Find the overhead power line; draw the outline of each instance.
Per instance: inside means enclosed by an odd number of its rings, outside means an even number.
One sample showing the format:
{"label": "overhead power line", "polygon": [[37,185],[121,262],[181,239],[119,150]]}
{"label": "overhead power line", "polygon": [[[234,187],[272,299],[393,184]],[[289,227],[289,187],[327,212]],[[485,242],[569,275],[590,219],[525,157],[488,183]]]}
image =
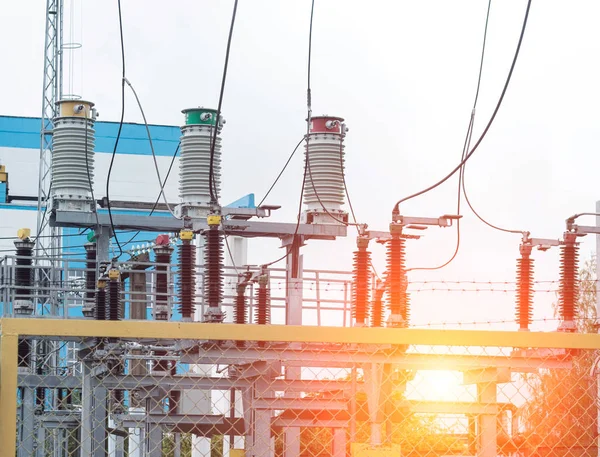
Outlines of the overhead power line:
{"label": "overhead power line", "polygon": [[464,166],[464,165],[474,154],[487,134],[496,117],[505,96],[513,74],[520,51],[522,43],[528,20],[529,13],[532,0],[528,0],[525,14],[517,46],[509,72],[502,91],[495,108],[487,124],[479,138],[471,150],[459,164],[448,174],[443,178],[434,184],[420,191],[406,197],[396,202],[393,209],[392,216],[399,214],[399,208],[401,204],[411,199],[424,194],[436,188],[445,182]]}

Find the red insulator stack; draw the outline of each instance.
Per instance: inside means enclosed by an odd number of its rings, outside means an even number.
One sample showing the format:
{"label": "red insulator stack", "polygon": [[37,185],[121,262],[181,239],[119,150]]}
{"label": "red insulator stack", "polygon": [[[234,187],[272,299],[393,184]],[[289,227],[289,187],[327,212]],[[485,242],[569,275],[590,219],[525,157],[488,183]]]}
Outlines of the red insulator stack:
{"label": "red insulator stack", "polygon": [[[256,316],[255,323],[261,325],[265,325],[270,324],[270,292],[268,288],[268,277],[266,274],[260,276],[258,280],[258,286],[256,294]],[[260,347],[265,347],[265,342],[260,340],[257,345]]]}
{"label": "red insulator stack", "polygon": [[113,321],[118,321],[122,319],[123,314],[121,304],[121,296],[120,298],[121,287],[120,272],[116,269],[111,269],[108,273],[109,278],[108,291],[108,302],[107,319]]}
{"label": "red insulator stack", "polygon": [[205,268],[204,285],[204,299],[208,307],[204,317],[206,322],[223,322],[224,316],[221,307],[224,292],[223,269],[224,260],[222,235],[219,230],[221,221],[221,217],[217,215],[212,215],[207,218],[209,229],[204,234],[206,240],[205,247],[205,255],[204,264]]}
{"label": "red insulator stack", "polygon": [[367,249],[369,241],[366,237],[358,236],[357,243],[358,250],[354,252],[354,264],[352,290],[352,312],[357,326],[363,326],[367,324],[370,286],[369,266],[370,262],[370,253]]}
{"label": "red insulator stack", "polygon": [[577,311],[579,295],[578,267],[579,247],[576,241],[576,235],[572,233],[565,233],[563,245],[561,247],[561,272],[559,298],[560,312],[562,321],[562,328],[567,331],[576,331],[575,319],[577,318]]}
{"label": "red insulator stack", "polygon": [[94,316],[96,320],[107,320],[107,308],[106,283],[106,279],[99,279],[97,283],[97,288],[95,296],[95,301]]}
{"label": "red insulator stack", "polygon": [[392,238],[387,242],[388,281],[390,316],[393,325],[407,328],[410,315],[410,311],[409,296],[407,292],[407,287],[405,261],[405,238],[402,237],[402,227],[395,224],[390,224],[390,231]]}
{"label": "red insulator stack", "polygon": [[[241,275],[238,283],[236,289],[236,296],[234,306],[233,315],[233,319],[234,323],[239,324],[244,324],[248,323],[248,318],[247,299],[245,294],[248,283],[249,275]],[[236,340],[236,347],[245,347],[245,341],[241,340]]]}
{"label": "red insulator stack", "polygon": [[384,314],[385,312],[383,296],[385,292],[385,288],[381,280],[377,280],[377,284],[374,292],[374,296],[371,305],[371,310],[370,314],[371,322],[371,327],[382,327],[383,325]]}
{"label": "red insulator stack", "polygon": [[528,243],[523,243],[520,247],[521,256],[517,261],[517,301],[516,318],[519,325],[519,329],[524,331],[529,329],[532,317],[533,307],[533,260],[530,256],[532,249],[532,245]]}
{"label": "red insulator stack", "polygon": [[180,275],[179,288],[179,294],[180,310],[183,320],[188,321],[193,320],[195,309],[195,257],[195,246],[192,244],[193,234],[192,230],[182,230],[180,233],[180,238],[182,242],[179,249],[179,271]]}

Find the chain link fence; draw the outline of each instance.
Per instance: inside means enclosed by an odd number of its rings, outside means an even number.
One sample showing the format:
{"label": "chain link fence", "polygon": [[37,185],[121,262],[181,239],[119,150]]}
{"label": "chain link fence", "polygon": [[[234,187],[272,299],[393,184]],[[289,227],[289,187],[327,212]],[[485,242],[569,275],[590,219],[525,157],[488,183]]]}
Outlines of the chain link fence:
{"label": "chain link fence", "polygon": [[[393,456],[598,456],[598,335],[561,333],[485,332],[380,328],[329,328],[244,325],[73,321],[30,319],[3,319],[2,326],[0,412],[4,455],[47,457],[197,457],[254,456],[258,457]],[[40,353],[51,360],[39,365],[35,359]]]}

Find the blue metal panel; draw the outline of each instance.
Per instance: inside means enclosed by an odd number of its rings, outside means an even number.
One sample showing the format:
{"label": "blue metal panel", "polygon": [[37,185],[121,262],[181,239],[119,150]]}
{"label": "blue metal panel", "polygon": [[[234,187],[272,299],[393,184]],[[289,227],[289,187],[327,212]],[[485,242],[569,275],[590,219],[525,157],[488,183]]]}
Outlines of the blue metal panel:
{"label": "blue metal panel", "polygon": [[[40,148],[40,136],[41,120],[37,118],[31,118],[7,116],[0,116],[0,147],[7,147],[36,149]],[[121,133],[117,153],[122,154],[145,155],[151,155],[151,150],[144,124],[124,123]],[[155,152],[157,156],[172,156],[176,149],[179,141],[180,131],[179,127],[155,125],[149,126]],[[112,153],[115,142],[119,124],[114,122],[96,122],[95,126],[96,136],[96,142],[95,151],[99,153]]]}
{"label": "blue metal panel", "polygon": [[7,183],[4,182],[0,182],[0,203],[4,203],[6,202],[7,192]]}

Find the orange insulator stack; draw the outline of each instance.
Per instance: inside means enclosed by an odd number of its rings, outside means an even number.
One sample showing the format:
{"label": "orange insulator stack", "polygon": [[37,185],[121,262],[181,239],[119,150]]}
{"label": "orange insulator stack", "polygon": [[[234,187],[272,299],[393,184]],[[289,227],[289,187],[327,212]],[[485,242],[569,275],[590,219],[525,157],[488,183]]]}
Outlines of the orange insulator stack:
{"label": "orange insulator stack", "polygon": [[575,319],[577,317],[579,293],[578,268],[579,247],[576,241],[576,234],[567,232],[564,237],[564,241],[561,247],[561,272],[559,296],[560,313],[562,321],[562,329],[566,331],[576,331]]}
{"label": "orange insulator stack", "polygon": [[369,275],[370,253],[367,249],[369,241],[367,237],[359,236],[357,239],[357,246],[358,250],[354,252],[354,265],[352,289],[352,312],[357,326],[363,326],[367,324],[369,312],[368,308],[369,302],[370,277]]}
{"label": "orange insulator stack", "polygon": [[531,322],[533,309],[533,259],[530,257],[532,249],[532,244],[525,242],[520,245],[520,252],[521,256],[517,261],[517,301],[516,318],[519,325],[519,330],[525,331],[529,330],[529,326]]}

